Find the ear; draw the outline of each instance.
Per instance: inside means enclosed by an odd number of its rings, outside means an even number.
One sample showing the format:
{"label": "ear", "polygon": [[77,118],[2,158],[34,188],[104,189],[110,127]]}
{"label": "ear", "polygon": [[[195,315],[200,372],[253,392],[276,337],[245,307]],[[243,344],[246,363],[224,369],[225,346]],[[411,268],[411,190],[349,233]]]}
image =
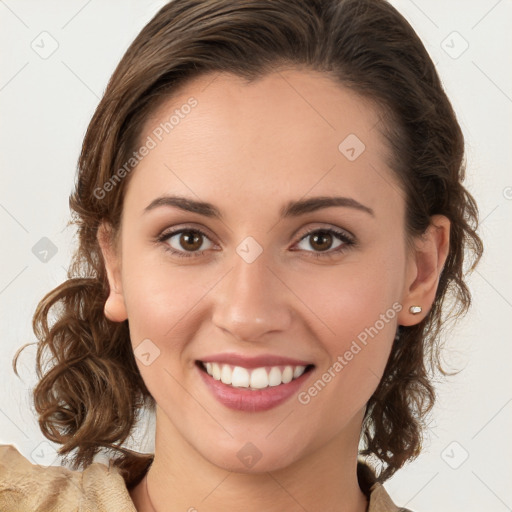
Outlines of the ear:
{"label": "ear", "polygon": [[[450,220],[444,215],[433,215],[429,226],[424,234],[415,240],[415,250],[409,255],[406,279],[401,302],[404,306],[398,317],[398,325],[408,326],[420,323],[427,315],[433,304],[438,286],[440,276],[449,252],[450,232]],[[411,314],[409,310],[410,306],[421,306],[422,310],[419,314]]]}
{"label": "ear", "polygon": [[122,288],[121,273],[121,257],[114,241],[113,233],[111,227],[107,222],[103,221],[100,225],[97,232],[97,238],[103,257],[105,264],[110,291],[104,307],[105,316],[110,320],[114,322],[121,322],[127,319],[127,315]]}

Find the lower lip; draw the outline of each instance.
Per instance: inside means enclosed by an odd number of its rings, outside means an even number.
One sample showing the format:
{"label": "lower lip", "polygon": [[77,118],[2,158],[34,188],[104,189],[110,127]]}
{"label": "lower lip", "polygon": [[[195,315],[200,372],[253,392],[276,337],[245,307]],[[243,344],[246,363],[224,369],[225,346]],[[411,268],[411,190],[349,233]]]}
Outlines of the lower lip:
{"label": "lower lip", "polygon": [[281,404],[297,393],[304,381],[309,378],[313,368],[286,384],[281,384],[277,386],[272,386],[259,390],[253,390],[246,388],[230,386],[216,380],[205,371],[201,370],[198,365],[196,365],[201,377],[212,393],[217,400],[228,408],[241,411],[251,412],[255,412],[268,410]]}

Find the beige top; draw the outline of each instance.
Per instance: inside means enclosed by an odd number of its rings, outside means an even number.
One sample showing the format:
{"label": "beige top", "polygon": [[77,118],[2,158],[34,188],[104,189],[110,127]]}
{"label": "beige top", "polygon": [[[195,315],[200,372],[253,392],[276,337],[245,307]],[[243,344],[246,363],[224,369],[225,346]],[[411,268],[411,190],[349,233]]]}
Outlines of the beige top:
{"label": "beige top", "polygon": [[[0,512],[88,512],[97,511],[120,512],[137,512],[123,477],[116,466],[95,462],[82,471],[75,471],[59,466],[41,466],[33,464],[27,459],[12,445],[0,445]],[[361,488],[369,499],[368,512],[407,512],[407,509],[397,507],[392,501],[382,485],[375,482],[375,478],[367,466],[360,464],[358,475]]]}

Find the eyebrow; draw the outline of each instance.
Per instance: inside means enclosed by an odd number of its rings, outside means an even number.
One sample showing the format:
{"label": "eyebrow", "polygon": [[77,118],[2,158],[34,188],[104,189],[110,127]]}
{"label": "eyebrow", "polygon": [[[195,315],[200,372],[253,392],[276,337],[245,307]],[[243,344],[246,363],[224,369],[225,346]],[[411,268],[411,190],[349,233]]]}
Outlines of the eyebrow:
{"label": "eyebrow", "polygon": [[[320,196],[311,198],[293,201],[289,202],[280,209],[280,214],[281,218],[286,218],[295,217],[322,209],[332,207],[346,207],[365,212],[375,217],[373,209],[364,205],[352,198],[336,196]],[[169,206],[179,208],[179,209],[212,218],[223,219],[222,215],[219,209],[212,204],[207,202],[193,200],[182,196],[170,195],[165,195],[155,199],[145,208],[143,214],[162,206]]]}

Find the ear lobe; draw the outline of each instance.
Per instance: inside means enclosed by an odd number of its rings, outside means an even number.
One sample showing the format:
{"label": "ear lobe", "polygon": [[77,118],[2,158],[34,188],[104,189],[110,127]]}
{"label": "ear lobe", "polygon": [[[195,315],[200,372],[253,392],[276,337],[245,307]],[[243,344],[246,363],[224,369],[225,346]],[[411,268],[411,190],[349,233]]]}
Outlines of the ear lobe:
{"label": "ear lobe", "polygon": [[111,225],[103,221],[98,228],[97,237],[105,265],[109,287],[109,295],[104,306],[105,317],[114,322],[121,322],[127,319],[127,315],[122,288],[120,265],[120,256],[115,245]]}
{"label": "ear lobe", "polygon": [[[440,276],[449,252],[450,238],[450,220],[444,215],[433,215],[431,219],[431,223],[424,234],[415,241],[415,251],[409,263],[415,267],[415,272],[411,272],[413,277],[408,277],[409,281],[405,283],[405,288],[402,299],[403,309],[398,316],[398,324],[405,326],[415,325],[421,322],[427,315],[433,304],[437,290]],[[413,314],[408,310],[412,306],[421,306],[422,312],[418,314]]]}

